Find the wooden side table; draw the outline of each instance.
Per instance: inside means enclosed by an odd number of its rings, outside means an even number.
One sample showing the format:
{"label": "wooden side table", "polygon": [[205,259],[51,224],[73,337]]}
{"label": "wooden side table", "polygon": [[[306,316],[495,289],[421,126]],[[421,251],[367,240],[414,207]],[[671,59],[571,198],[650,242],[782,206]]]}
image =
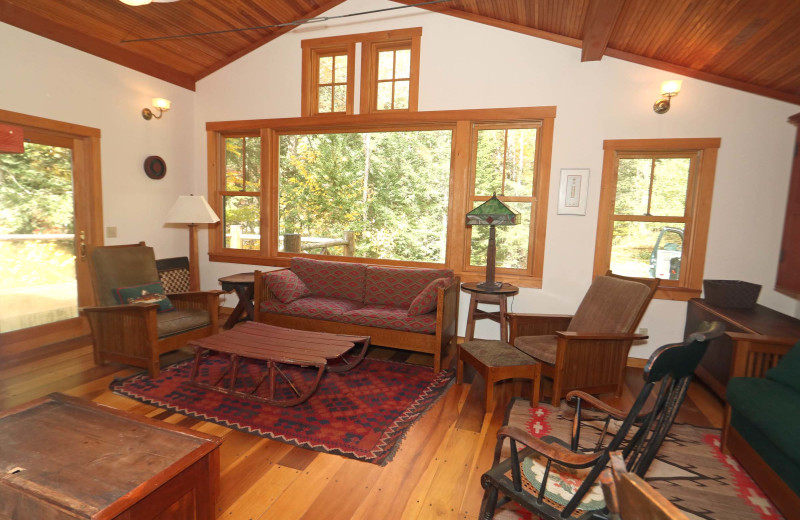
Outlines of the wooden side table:
{"label": "wooden side table", "polygon": [[226,276],[219,279],[223,291],[235,291],[239,300],[236,306],[222,328],[229,329],[235,325],[240,319],[243,313],[246,312],[248,319],[253,321],[254,317],[254,307],[252,302],[254,294],[254,272],[248,272]]}
{"label": "wooden side table", "polygon": [[[508,333],[506,320],[507,304],[508,297],[515,295],[519,292],[519,288],[511,284],[503,283],[501,288],[493,291],[489,291],[479,288],[477,282],[462,283],[461,290],[471,295],[465,335],[465,341],[470,341],[474,339],[474,333],[475,321],[483,319],[489,319],[500,324],[500,336],[502,342],[507,342],[508,338]],[[499,305],[499,310],[494,312],[486,311],[477,308],[477,303],[485,303]]]}

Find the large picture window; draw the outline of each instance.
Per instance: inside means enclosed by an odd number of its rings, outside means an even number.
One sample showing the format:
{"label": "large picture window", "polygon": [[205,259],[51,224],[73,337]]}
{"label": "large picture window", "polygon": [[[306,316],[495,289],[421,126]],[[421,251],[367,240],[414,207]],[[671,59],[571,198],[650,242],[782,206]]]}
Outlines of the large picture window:
{"label": "large picture window", "polygon": [[[212,261],[285,266],[294,255],[326,255],[326,259],[392,265],[420,265],[450,267],[465,281],[482,281],[485,277],[487,229],[471,229],[465,225],[465,214],[495,193],[521,214],[521,224],[498,230],[498,277],[522,287],[540,287],[547,211],[547,193],[555,111],[553,107],[426,112],[407,112],[388,119],[379,114],[359,114],[333,120],[326,115],[300,118],[209,123],[209,190],[211,207],[224,214],[224,225],[210,229],[210,257]],[[260,170],[252,165],[260,157]]]}

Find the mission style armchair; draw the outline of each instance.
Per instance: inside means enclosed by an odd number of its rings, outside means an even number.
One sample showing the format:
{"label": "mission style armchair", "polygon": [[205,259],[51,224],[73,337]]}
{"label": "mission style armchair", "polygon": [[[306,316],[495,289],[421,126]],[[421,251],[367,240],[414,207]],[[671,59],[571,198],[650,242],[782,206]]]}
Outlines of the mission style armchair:
{"label": "mission style armchair", "polygon": [[82,309],[89,321],[93,337],[94,359],[97,364],[112,361],[147,368],[150,377],[157,377],[160,372],[159,354],[180,348],[190,341],[208,336],[218,331],[218,312],[220,291],[203,291],[168,294],[169,301],[176,307],[168,312],[159,312],[159,303],[120,304],[114,297],[116,289],[135,287],[160,281],[153,249],[141,243],[128,245],[95,247],[90,252],[90,269],[94,291],[99,306]]}
{"label": "mission style armchair", "polygon": [[634,278],[615,275],[608,271],[606,275],[597,277],[585,295],[574,316],[508,313],[509,343],[540,362],[542,376],[552,380],[552,404],[557,407],[562,397],[572,390],[580,390],[594,394],[614,391],[617,396],[622,394],[624,373],[630,348],[634,340],[644,339],[648,336],[634,333],[658,286],[659,278]]}

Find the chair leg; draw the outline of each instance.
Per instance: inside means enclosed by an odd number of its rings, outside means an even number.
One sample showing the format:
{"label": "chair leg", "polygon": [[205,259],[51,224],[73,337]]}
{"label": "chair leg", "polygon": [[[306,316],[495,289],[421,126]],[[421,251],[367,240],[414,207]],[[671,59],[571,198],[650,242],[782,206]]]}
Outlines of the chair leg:
{"label": "chair leg", "polygon": [[457,347],[457,361],[456,380],[456,384],[462,384],[463,380],[463,376],[464,364],[463,360],[461,356],[461,351],[460,347]]}
{"label": "chair leg", "polygon": [[492,374],[487,374],[487,377],[485,379],[485,413],[491,413],[494,396],[493,397],[494,383],[495,381],[489,376]]}
{"label": "chair leg", "polygon": [[479,515],[479,520],[490,520],[493,518],[498,498],[498,489],[492,486],[491,486],[485,490]]}
{"label": "chair leg", "polygon": [[560,404],[562,391],[560,378],[556,375],[553,380],[552,388],[551,405],[557,408]]}

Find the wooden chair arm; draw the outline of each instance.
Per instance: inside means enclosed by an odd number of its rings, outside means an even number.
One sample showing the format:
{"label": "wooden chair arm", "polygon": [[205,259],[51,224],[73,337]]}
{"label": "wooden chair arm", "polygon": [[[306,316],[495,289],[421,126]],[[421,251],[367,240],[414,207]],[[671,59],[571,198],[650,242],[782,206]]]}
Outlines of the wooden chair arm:
{"label": "wooden chair arm", "polygon": [[594,396],[578,390],[567,392],[566,399],[568,401],[575,399],[582,401],[589,405],[593,409],[598,410],[614,418],[614,419],[623,420],[627,417],[627,412],[620,410],[605,403]]}
{"label": "wooden chair arm", "polygon": [[136,316],[147,314],[151,312],[155,313],[159,305],[156,303],[140,304],[122,304],[109,306],[87,307],[80,308],[80,312],[89,313],[101,313],[129,314]]}
{"label": "wooden chair arm", "polygon": [[226,293],[220,290],[211,290],[209,291],[201,291],[182,293],[175,293],[167,295],[177,309],[194,309],[205,310],[211,313],[214,308],[218,310],[219,304],[219,296]]}
{"label": "wooden chair arm", "polygon": [[797,338],[775,337],[754,334],[726,333],[731,339],[733,343],[733,353],[730,377],[764,377],[767,370],[775,366],[780,360],[792,347],[798,340]]}
{"label": "wooden chair arm", "polygon": [[628,333],[605,333],[583,332],[578,332],[556,331],[555,333],[559,338],[563,338],[567,340],[609,340],[613,341],[626,340],[640,340],[647,339],[648,335]]}
{"label": "wooden chair arm", "polygon": [[552,335],[557,331],[566,329],[573,316],[567,315],[529,314],[523,313],[507,313],[506,316],[509,327],[509,343],[513,344],[514,339],[518,337],[525,336]]}
{"label": "wooden chair arm", "polygon": [[507,437],[519,442],[550,459],[558,462],[563,465],[571,467],[586,467],[593,464],[602,454],[602,452],[592,453],[576,453],[558,444],[553,444],[547,443],[525,431],[517,427],[503,426],[498,432],[497,437],[499,441]]}

